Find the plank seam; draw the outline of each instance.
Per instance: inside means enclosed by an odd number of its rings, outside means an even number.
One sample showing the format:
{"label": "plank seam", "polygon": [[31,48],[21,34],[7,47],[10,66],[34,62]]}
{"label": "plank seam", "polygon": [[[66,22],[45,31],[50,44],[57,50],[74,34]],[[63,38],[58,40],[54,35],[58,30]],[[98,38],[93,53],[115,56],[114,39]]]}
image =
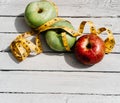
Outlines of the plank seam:
{"label": "plank seam", "polygon": [[27,70],[15,69],[16,70],[12,69],[0,69],[1,72],[52,72],[50,73],[58,72],[62,73],[63,71],[63,73],[66,72],[70,73],[68,72],[76,73],[81,72],[82,73],[86,73],[84,72],[89,73],[107,73],[105,74],[110,73],[116,73],[114,74],[118,73],[116,74],[120,73],[120,71],[85,71],[81,70],[83,71],[76,70],[78,71],[72,70]]}
{"label": "plank seam", "polygon": [[9,91],[0,91],[0,94],[53,94],[58,95],[62,94],[67,95],[92,95],[96,96],[94,95],[103,96],[120,96],[120,94],[103,94],[99,93],[101,94],[97,93],[74,93],[70,92],[72,93],[62,92],[21,92],[11,91],[13,92]]}
{"label": "plank seam", "polygon": [[[120,18],[120,16],[119,15],[115,16],[109,15],[111,16],[59,16],[57,17],[66,18]],[[0,15],[0,17],[22,17],[23,19],[24,15]]]}

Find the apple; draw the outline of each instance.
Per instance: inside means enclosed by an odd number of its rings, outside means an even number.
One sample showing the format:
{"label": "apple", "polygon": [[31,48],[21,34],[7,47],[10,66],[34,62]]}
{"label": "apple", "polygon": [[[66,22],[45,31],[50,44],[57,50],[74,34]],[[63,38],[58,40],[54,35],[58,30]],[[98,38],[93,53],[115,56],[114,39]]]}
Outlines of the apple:
{"label": "apple", "polygon": [[30,2],[25,9],[25,14],[24,15],[26,23],[32,28],[36,28],[40,26],[50,20],[56,17],[57,17],[57,12],[55,7],[54,4],[46,0],[42,0],[38,1]]}
{"label": "apple", "polygon": [[[66,35],[69,47],[71,48],[75,43],[76,39],[76,37],[71,36],[71,35],[62,29],[54,29],[56,30],[52,29],[51,30],[47,30],[45,34],[45,38],[47,43],[52,50],[57,51],[66,51],[65,47],[64,47],[61,34],[63,33],[61,32],[66,32]],[[61,20],[63,21],[60,21],[56,23],[53,25],[51,26],[56,27],[61,27],[61,26],[70,28],[70,29],[74,30],[74,28],[71,23],[66,20]]]}
{"label": "apple", "polygon": [[93,65],[101,61],[103,58],[105,54],[105,46],[104,42],[100,37],[95,34],[88,34],[81,36],[76,42],[74,50],[76,58],[78,59],[78,61],[86,65]]}

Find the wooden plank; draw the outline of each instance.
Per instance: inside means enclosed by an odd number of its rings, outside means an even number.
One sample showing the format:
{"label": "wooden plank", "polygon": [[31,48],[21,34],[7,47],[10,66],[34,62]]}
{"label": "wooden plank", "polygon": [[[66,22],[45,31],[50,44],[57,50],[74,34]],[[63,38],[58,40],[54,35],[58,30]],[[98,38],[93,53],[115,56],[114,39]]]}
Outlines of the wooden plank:
{"label": "wooden plank", "polygon": [[57,103],[55,102],[60,103],[82,103],[80,102],[85,103],[94,103],[92,102],[99,103],[116,103],[120,102],[120,96],[105,96],[101,95],[103,96],[99,95],[71,95],[67,94],[69,95],[61,94],[0,94],[0,102],[3,103],[22,103],[20,102],[25,103],[41,103],[39,102],[44,103]]}
{"label": "wooden plank", "polygon": [[69,98],[67,103],[116,103],[120,102],[120,97],[118,96],[102,96],[96,95],[98,96],[92,95],[94,96],[73,96],[70,98]]}
{"label": "wooden plank", "polygon": [[[12,33],[14,34],[10,33],[0,33],[0,40],[1,42],[0,47],[0,51],[10,51],[10,48],[9,47],[11,43],[19,34],[17,33]],[[40,35],[40,39],[42,44],[43,52],[56,52],[52,50],[51,50],[47,44],[45,39],[44,35]],[[112,52],[114,52],[119,53],[120,51],[120,42],[119,44],[120,39],[120,35],[118,34],[119,35],[115,34],[114,35],[116,43],[116,44]],[[106,37],[107,39],[107,35],[101,35],[100,37],[104,40]],[[33,36],[32,38],[34,38]]]}
{"label": "wooden plank", "polygon": [[[28,57],[25,61],[21,62],[17,62],[10,52],[9,45],[16,36],[21,32],[29,31],[30,29],[25,22],[23,17],[25,8],[30,1],[31,0],[23,0],[19,1],[15,0],[0,0],[0,24],[1,22],[0,31],[0,42],[1,40],[0,47],[0,103],[28,103],[57,103],[55,102],[62,103],[89,103],[116,103],[120,102],[120,81],[119,83],[120,74],[119,76],[120,71],[119,66],[120,62],[119,58],[120,54],[119,42],[120,34],[119,36],[120,31],[119,27],[120,17],[119,13],[120,1],[118,0],[69,0],[69,2],[65,2],[64,0],[52,0],[58,5],[59,11],[59,16],[63,17],[71,22],[77,31],[80,22],[84,20],[92,20],[98,28],[104,26],[109,28],[115,33],[116,45],[112,53],[105,56],[103,60],[99,63],[93,66],[84,66],[77,61],[73,53],[58,53],[51,51],[45,43],[43,35],[41,37],[44,51],[45,52],[37,56],[32,57]],[[85,33],[89,32],[88,25],[85,30]],[[106,37],[106,33],[102,37]]]}
{"label": "wooden plank", "polygon": [[21,71],[88,71],[93,72],[91,71],[112,72],[118,72],[120,71],[119,66],[120,62],[119,58],[119,54],[109,54],[105,56],[103,60],[99,63],[93,66],[85,66],[79,63],[76,59],[74,55],[75,54],[67,53],[41,53],[41,54],[34,57],[29,57],[25,60],[23,62],[19,62],[15,59],[11,53],[0,52],[0,70],[6,70]]}
{"label": "wooden plank", "polygon": [[[120,9],[119,11],[120,1],[118,0],[102,0],[98,1],[94,0],[69,0],[69,2],[65,2],[64,0],[53,0],[58,7],[59,9],[59,15],[62,16],[119,16]],[[30,2],[35,0],[28,1],[30,0],[15,1],[17,0],[1,0],[0,5],[0,14],[3,15],[23,15],[26,5]]]}
{"label": "wooden plank", "polygon": [[22,17],[0,17],[0,22],[2,26],[1,27],[0,32],[21,32],[30,30],[30,29],[26,23],[25,22],[24,18]]}
{"label": "wooden plank", "polygon": [[[19,35],[21,34],[16,33],[14,34],[13,32],[12,36],[10,33],[0,33],[0,40],[1,42],[0,47],[0,51],[10,51],[10,48],[9,47],[12,41]],[[47,44],[45,39],[44,35],[40,35],[40,39],[42,44],[43,50],[45,52],[50,52],[48,51],[52,52],[56,52],[52,50],[51,50]],[[120,35],[114,35],[116,42],[115,48],[114,48],[112,52],[120,52],[119,43],[120,39]],[[106,37],[107,39],[107,35],[101,35],[100,37],[104,40]],[[32,38],[34,38],[33,36]]]}
{"label": "wooden plank", "polygon": [[[104,27],[104,26],[110,29],[115,33],[120,33],[120,28],[119,30],[120,24],[117,22],[120,22],[120,18],[63,18],[70,21],[75,28],[77,30],[79,26],[82,21],[89,21],[87,20],[93,21],[97,28]],[[24,32],[30,30],[30,29],[26,23],[25,22],[24,17],[0,17],[0,22],[2,26],[1,27],[0,32]],[[86,26],[85,32],[89,32],[89,26]]]}
{"label": "wooden plank", "polygon": [[[0,40],[1,42],[0,47],[0,51],[10,51],[10,45],[15,38],[19,35],[21,34],[15,33],[0,33]],[[42,44],[43,51],[46,52],[51,52],[52,51],[53,52],[48,46],[45,40],[45,37],[42,35],[40,35],[40,39]],[[34,41],[30,39],[31,38],[35,39],[34,38],[33,36],[29,38],[26,39],[30,40],[29,39],[32,41]]]}
{"label": "wooden plank", "polygon": [[0,92],[3,93],[5,92],[12,93],[34,94],[48,93],[50,94],[54,93],[59,94],[85,94],[104,95],[120,95],[120,83],[118,78],[120,78],[120,77],[119,73],[95,73],[77,72],[67,72],[69,73],[63,72],[0,72]]}
{"label": "wooden plank", "polygon": [[45,94],[41,95],[43,94],[0,94],[0,102],[3,103],[57,103],[55,102],[60,103],[67,103],[65,102],[66,98],[64,95],[59,95]]}

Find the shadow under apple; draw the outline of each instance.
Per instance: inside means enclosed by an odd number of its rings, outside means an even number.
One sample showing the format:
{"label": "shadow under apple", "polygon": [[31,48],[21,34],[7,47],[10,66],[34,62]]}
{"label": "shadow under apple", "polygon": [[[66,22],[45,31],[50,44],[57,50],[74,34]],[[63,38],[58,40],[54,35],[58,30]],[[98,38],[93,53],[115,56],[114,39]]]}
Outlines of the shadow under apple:
{"label": "shadow under apple", "polygon": [[77,60],[74,54],[75,53],[68,53],[64,55],[64,58],[67,64],[68,64],[74,68],[79,69],[89,69],[87,68],[92,67],[90,66],[84,65]]}
{"label": "shadow under apple", "polygon": [[[14,31],[14,34],[16,34],[16,38],[19,34],[20,36],[20,33],[23,33],[27,31],[30,31],[31,29],[26,23],[24,17],[24,13],[22,13],[18,15],[15,17],[14,25],[16,29],[16,31]],[[9,53],[10,58],[16,63],[21,63],[18,61],[17,60],[12,54],[13,53]],[[6,51],[11,52],[10,49],[10,47],[8,47],[7,46]],[[12,41],[11,40],[11,42],[12,42]]]}
{"label": "shadow under apple", "polygon": [[27,32],[25,31],[30,31],[31,29],[26,23],[24,17],[24,13],[21,13],[23,14],[18,14],[20,15],[16,16],[14,24],[16,29],[16,32],[18,33]]}
{"label": "shadow under apple", "polygon": [[[50,49],[45,40],[44,35],[43,35],[39,38],[41,38],[41,40],[43,47],[43,52],[45,55],[54,56],[58,55],[59,56],[63,56],[66,63],[74,68],[81,69],[86,69],[90,67],[91,66],[86,66],[78,62],[75,57],[73,52],[71,53],[60,52],[56,52]],[[14,24],[16,29],[16,35],[17,33],[16,37],[21,33],[23,33],[27,31],[30,31],[31,29],[26,23],[24,17],[24,13],[21,14],[17,16],[16,16]],[[20,63],[20,62],[16,60],[16,59],[10,52],[9,55],[13,61],[17,62],[15,63]],[[32,56],[27,57],[30,58],[32,58]],[[9,49],[8,47],[7,49]]]}

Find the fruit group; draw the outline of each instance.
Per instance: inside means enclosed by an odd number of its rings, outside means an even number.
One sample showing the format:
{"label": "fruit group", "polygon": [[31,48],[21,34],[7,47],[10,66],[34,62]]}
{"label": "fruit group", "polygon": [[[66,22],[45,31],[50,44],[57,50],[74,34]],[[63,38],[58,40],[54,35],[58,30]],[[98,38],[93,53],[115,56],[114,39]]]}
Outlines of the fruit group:
{"label": "fruit group", "polygon": [[57,17],[57,11],[53,3],[45,0],[40,0],[42,1],[37,1],[29,3],[26,8],[25,11],[25,15],[24,16],[27,23],[30,27],[35,28],[39,27],[40,26],[50,20],[56,17]]}
{"label": "fruit group", "polygon": [[[67,41],[70,48],[73,46],[76,40],[76,38],[72,36],[68,33],[62,29],[56,29],[54,30],[49,30],[45,33],[45,37],[46,41],[50,48],[56,51],[66,51],[65,47],[64,47],[61,34],[62,32],[66,32]],[[60,21],[56,23],[53,25],[51,26],[56,27],[61,27],[62,26],[63,27],[67,27],[73,30],[74,30],[74,29],[70,22],[66,21],[67,20],[64,20]]]}
{"label": "fruit group", "polygon": [[75,45],[75,55],[79,62],[80,62],[86,65],[93,65],[101,61],[103,58],[105,54],[105,46],[104,42],[101,38],[94,34],[88,34],[81,36],[77,41]]}

